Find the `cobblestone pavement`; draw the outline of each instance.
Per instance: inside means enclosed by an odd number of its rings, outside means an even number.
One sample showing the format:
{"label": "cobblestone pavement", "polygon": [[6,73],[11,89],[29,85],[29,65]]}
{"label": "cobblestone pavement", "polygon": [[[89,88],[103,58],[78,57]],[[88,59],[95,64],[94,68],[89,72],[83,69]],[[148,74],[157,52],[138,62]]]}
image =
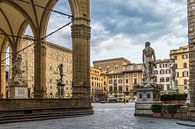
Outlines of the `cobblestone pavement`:
{"label": "cobblestone pavement", "polygon": [[26,122],[18,123],[6,124],[0,125],[0,129],[194,129],[194,127],[188,127],[176,124],[177,120],[167,119],[158,119],[143,117],[134,117],[134,106],[133,102],[128,104],[93,104],[94,110],[95,111],[93,115],[86,116],[73,118],[58,119],[52,120],[39,121],[31,122]]}

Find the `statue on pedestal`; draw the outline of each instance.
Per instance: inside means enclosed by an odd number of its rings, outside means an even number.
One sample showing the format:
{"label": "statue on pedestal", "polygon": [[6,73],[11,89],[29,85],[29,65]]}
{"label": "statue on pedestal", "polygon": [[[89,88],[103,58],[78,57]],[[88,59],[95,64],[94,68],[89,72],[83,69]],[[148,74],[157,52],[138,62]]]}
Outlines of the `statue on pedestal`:
{"label": "statue on pedestal", "polygon": [[169,66],[171,71],[170,78],[170,82],[171,88],[177,89],[175,77],[176,77],[176,68],[177,68],[174,58],[171,58],[170,61]]}
{"label": "statue on pedestal", "polygon": [[19,54],[18,53],[15,61],[15,62],[13,66],[13,70],[12,77],[8,83],[10,88],[10,98],[14,98],[21,99],[28,98],[28,85],[26,81],[24,79],[24,75],[23,77],[24,70],[21,69],[22,60],[22,56]]}
{"label": "statue on pedestal", "polygon": [[145,45],[145,49],[143,51],[143,57],[142,55],[144,69],[143,70],[143,79],[144,83],[153,83],[154,81],[155,76],[154,75],[154,67],[156,66],[155,62],[156,62],[155,52],[153,48],[150,47],[150,42],[146,42]]}
{"label": "statue on pedestal", "polygon": [[145,44],[145,48],[143,51],[142,60],[143,58],[143,83],[142,83],[136,87],[135,87],[137,95],[137,99],[135,103],[135,114],[133,115],[152,116],[153,114],[151,108],[153,104],[159,104],[162,102],[159,102],[160,98],[160,93],[162,90],[162,85],[156,83],[156,77],[154,73],[154,69],[156,65],[156,60],[155,53],[154,49],[150,47],[150,42],[146,42]]}
{"label": "statue on pedestal", "polygon": [[13,69],[13,74],[11,75],[14,75],[12,78],[11,80],[10,78],[9,85],[16,86],[27,86],[27,83],[24,79],[24,75],[23,77],[24,70],[21,69],[22,59],[22,57],[19,53],[16,58],[15,62],[12,69]]}
{"label": "statue on pedestal", "polygon": [[65,97],[64,96],[64,87],[65,85],[63,81],[63,64],[62,64],[58,65],[58,66],[60,74],[60,79],[57,80],[58,96],[61,98]]}

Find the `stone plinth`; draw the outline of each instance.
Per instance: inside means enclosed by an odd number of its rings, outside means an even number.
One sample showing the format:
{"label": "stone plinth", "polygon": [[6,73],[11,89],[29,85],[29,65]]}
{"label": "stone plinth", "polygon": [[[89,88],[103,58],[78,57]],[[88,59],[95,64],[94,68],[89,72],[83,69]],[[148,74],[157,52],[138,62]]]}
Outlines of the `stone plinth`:
{"label": "stone plinth", "polygon": [[162,102],[158,101],[139,101],[135,103],[135,111],[134,115],[137,116],[153,116],[153,111],[152,113],[151,106],[154,104],[159,104]]}
{"label": "stone plinth", "polygon": [[28,98],[28,90],[27,86],[10,86],[10,98],[13,99],[24,99]]}
{"label": "stone plinth", "polygon": [[159,85],[155,84],[144,84],[142,85],[141,85],[137,87],[136,86],[137,97],[137,101],[135,103],[135,114],[133,115],[148,116],[152,116],[153,114],[152,109],[151,111],[151,107],[153,104],[157,104],[162,103],[158,100],[160,100],[160,92],[162,89],[163,88]]}
{"label": "stone plinth", "polygon": [[181,120],[187,121],[185,120],[190,121],[191,121],[195,122],[195,106],[193,105],[189,105],[187,106],[183,106],[181,110],[182,115]]}
{"label": "stone plinth", "polygon": [[70,116],[86,115],[94,113],[93,112],[90,99],[81,98],[77,98],[59,99],[4,99],[0,100],[0,124],[3,123],[17,122],[24,121],[42,120],[47,119],[53,119],[62,118]]}

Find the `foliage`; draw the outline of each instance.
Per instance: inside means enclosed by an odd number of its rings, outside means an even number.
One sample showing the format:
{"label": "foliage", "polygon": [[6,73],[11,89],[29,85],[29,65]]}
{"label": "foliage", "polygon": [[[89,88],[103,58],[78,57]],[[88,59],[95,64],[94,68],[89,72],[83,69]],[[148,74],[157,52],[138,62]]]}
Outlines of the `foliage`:
{"label": "foliage", "polygon": [[161,113],[162,109],[162,105],[160,104],[153,104],[151,108],[154,113]]}
{"label": "foliage", "polygon": [[184,105],[180,105],[176,104],[177,105],[173,104],[153,104],[151,108],[154,113],[164,113],[168,112],[167,113],[175,114],[179,111],[177,110],[180,110],[181,106],[182,106]]}
{"label": "foliage", "polygon": [[186,100],[187,96],[187,94],[163,94],[165,95],[161,95],[161,101],[165,101],[178,100]]}

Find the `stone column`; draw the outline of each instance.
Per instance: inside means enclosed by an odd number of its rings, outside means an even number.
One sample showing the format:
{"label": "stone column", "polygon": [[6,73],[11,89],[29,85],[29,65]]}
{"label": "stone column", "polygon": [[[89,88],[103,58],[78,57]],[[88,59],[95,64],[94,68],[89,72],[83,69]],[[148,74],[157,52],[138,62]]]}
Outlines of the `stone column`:
{"label": "stone column", "polygon": [[[72,35],[73,53],[73,97],[81,97],[90,98],[90,31],[91,29],[89,23],[89,20],[84,18],[74,18],[73,20],[72,31]],[[84,24],[84,23],[88,23],[88,24]]]}
{"label": "stone column", "polygon": [[[5,91],[6,87],[6,61],[2,61],[0,64],[1,65],[0,69],[1,73],[0,76],[1,80],[0,85],[0,98],[5,98],[6,89]],[[5,59],[6,55],[5,57],[5,53],[0,53],[2,54],[0,60]]]}
{"label": "stone column", "polygon": [[194,10],[195,6],[195,1],[193,0],[188,0],[188,34],[189,44],[190,54],[189,52],[190,58],[189,60],[190,64],[190,81],[189,79],[190,85],[189,83],[190,91],[190,96],[191,102],[194,106],[195,102],[195,8]]}
{"label": "stone column", "polygon": [[41,99],[46,97],[46,47],[45,43],[40,40],[36,41],[35,40],[34,53],[34,85],[35,83],[34,92],[34,98],[36,98]]}

